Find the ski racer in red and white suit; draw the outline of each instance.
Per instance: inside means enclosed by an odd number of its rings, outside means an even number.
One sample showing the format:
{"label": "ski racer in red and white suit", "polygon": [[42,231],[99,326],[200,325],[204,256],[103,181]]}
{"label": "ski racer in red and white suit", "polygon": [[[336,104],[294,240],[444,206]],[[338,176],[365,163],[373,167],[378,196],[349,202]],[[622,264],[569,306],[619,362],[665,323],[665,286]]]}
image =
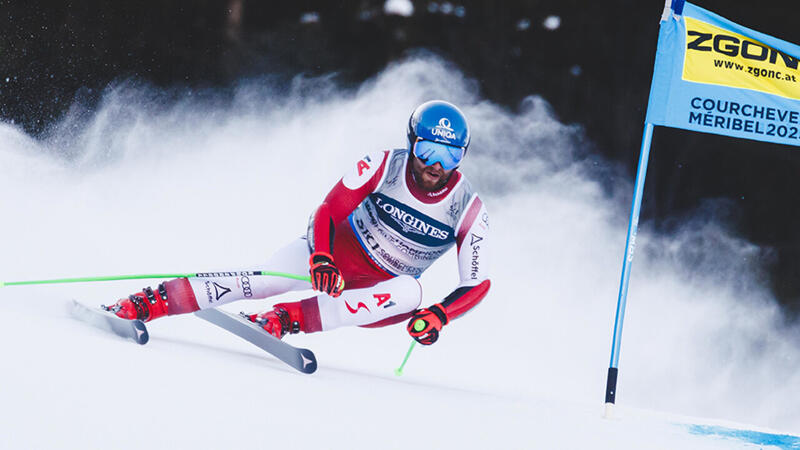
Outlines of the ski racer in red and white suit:
{"label": "ski racer in red and white suit", "polygon": [[[442,327],[471,309],[483,299],[489,290],[488,265],[489,224],[486,208],[463,174],[456,169],[444,170],[441,163],[427,164],[409,148],[374,153],[364,157],[337,183],[311,217],[307,234],[277,252],[260,270],[299,274],[311,271],[312,282],[275,276],[256,275],[252,272],[228,272],[201,274],[197,277],[176,279],[118,302],[115,309],[121,317],[151,320],[158,317],[215,307],[240,299],[272,297],[286,292],[313,288],[323,293],[298,302],[276,304],[271,310],[248,316],[278,338],[288,333],[325,331],[344,326],[379,327],[410,319],[407,329],[412,336],[423,344],[435,343]],[[457,247],[460,281],[451,294],[441,301],[421,310],[422,290],[417,278],[453,245]],[[421,320],[424,328],[412,326]]]}

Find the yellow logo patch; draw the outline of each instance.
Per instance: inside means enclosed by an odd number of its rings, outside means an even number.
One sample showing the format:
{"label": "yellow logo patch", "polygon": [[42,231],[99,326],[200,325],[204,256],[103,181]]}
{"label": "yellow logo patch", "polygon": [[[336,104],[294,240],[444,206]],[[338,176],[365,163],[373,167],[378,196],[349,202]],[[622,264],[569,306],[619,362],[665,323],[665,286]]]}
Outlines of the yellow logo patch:
{"label": "yellow logo patch", "polygon": [[687,81],[719,85],[735,88],[749,89],[797,100],[800,99],[800,72],[797,59],[750,38],[684,15],[686,26],[686,50],[683,71],[683,79]]}

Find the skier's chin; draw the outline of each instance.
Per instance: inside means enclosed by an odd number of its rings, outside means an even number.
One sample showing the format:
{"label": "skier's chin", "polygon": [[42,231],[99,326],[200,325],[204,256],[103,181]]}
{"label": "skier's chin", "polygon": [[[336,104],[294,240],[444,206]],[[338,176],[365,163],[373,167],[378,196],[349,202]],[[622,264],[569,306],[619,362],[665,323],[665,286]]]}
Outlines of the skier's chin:
{"label": "skier's chin", "polygon": [[444,174],[431,170],[424,170],[421,178],[422,183],[420,183],[422,188],[427,191],[434,191],[440,189],[444,184]]}

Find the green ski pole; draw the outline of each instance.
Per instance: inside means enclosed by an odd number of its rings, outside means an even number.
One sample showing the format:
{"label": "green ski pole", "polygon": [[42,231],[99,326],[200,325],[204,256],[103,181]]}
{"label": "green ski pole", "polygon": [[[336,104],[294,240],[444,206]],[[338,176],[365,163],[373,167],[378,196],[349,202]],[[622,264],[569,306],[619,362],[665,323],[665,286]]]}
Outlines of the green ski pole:
{"label": "green ski pole", "polygon": [[0,281],[0,288],[8,286],[31,285],[53,284],[87,282],[112,281],[142,279],[185,278],[205,277],[214,276],[235,276],[240,275],[255,276],[274,276],[299,280],[310,281],[310,277],[306,275],[298,275],[280,272],[262,271],[254,271],[252,272],[216,272],[194,273],[149,274],[126,275],[91,277],[65,278],[38,280],[16,281]]}
{"label": "green ski pole", "polygon": [[[395,369],[395,376],[401,376],[403,372],[403,369],[411,354],[417,342],[416,340],[412,340],[412,342],[408,350],[402,363],[399,368]],[[425,327],[425,322],[419,318],[414,324],[414,331],[422,331]]]}

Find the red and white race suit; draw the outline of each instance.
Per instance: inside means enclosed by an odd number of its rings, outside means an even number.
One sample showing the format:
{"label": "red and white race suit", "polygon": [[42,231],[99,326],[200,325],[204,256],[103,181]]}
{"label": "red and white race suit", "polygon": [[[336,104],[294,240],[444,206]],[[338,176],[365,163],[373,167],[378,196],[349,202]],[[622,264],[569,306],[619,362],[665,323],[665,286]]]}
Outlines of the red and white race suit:
{"label": "red and white race suit", "polygon": [[[345,281],[345,291],[337,299],[322,293],[302,301],[305,332],[328,330],[346,325],[381,326],[406,320],[419,306],[422,298],[421,287],[416,279],[437,259],[453,246],[457,245],[460,282],[442,302],[449,320],[460,316],[481,301],[489,290],[488,268],[489,222],[486,208],[462,173],[455,169],[444,187],[434,192],[422,191],[414,182],[407,148],[375,153],[364,157],[337,183],[311,217],[307,234],[278,252],[257,270],[307,274],[310,252],[321,251],[331,254]],[[214,273],[188,280],[200,308],[208,308],[245,298],[265,298],[291,291],[310,289],[309,282],[270,276],[252,276],[250,272]]]}

